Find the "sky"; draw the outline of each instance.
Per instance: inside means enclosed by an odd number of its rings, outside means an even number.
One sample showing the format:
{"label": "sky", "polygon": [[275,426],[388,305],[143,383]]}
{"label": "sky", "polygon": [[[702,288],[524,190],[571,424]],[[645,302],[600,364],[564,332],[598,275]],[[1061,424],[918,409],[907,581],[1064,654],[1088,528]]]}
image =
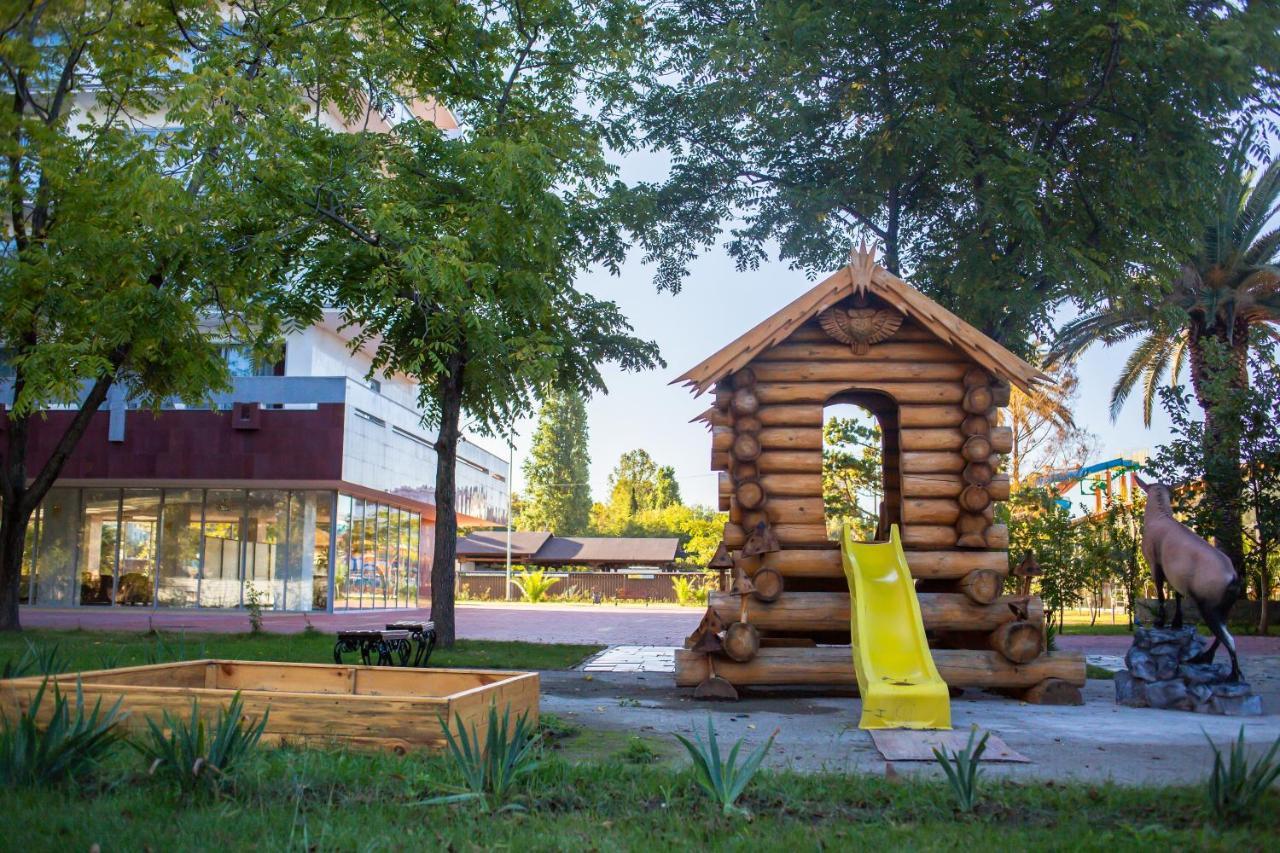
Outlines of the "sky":
{"label": "sky", "polygon": [[[680,294],[658,293],[653,283],[653,267],[643,264],[637,248],[616,277],[603,270],[590,270],[579,279],[579,288],[597,297],[616,301],[639,337],[658,342],[667,368],[629,375],[610,365],[603,372],[609,390],[588,400],[591,487],[594,500],[607,500],[609,475],[622,453],[641,447],[649,452],[657,464],[674,466],[685,503],[716,506],[717,476],[710,468],[710,437],[705,426],[689,422],[710,405],[710,394],[695,399],[689,390],[669,382],[809,289],[816,281],[775,258],[754,270],[739,272],[721,244],[697,258]],[[1134,451],[1150,450],[1168,440],[1168,421],[1157,407],[1150,430],[1143,426],[1138,392],[1130,399],[1114,424],[1109,415],[1110,389],[1132,346],[1093,347],[1078,361],[1079,395],[1076,410],[1076,424],[1096,435],[1096,462]],[[658,154],[632,154],[619,161],[622,180],[661,180],[666,164]],[[524,489],[523,463],[529,451],[535,420],[531,418],[515,423],[514,486],[517,494]],[[504,439],[473,439],[503,457],[507,450]]]}

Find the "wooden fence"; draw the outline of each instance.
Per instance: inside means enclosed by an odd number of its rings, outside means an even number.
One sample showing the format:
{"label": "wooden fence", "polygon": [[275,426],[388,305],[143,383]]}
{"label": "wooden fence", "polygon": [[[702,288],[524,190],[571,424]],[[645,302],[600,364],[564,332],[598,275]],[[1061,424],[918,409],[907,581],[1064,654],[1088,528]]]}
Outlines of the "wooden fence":
{"label": "wooden fence", "polygon": [[[552,599],[565,598],[596,602],[614,599],[659,602],[675,602],[674,580],[678,578],[691,578],[700,585],[707,573],[701,572],[620,571],[612,572],[586,571],[561,571],[557,572],[544,572],[544,578],[555,578],[559,581],[552,586],[548,594]],[[500,600],[505,599],[505,572],[459,572],[457,578],[457,591],[460,597],[467,599]],[[717,587],[724,592],[731,581],[727,571],[720,571]],[[513,572],[511,595],[513,600],[521,600],[521,590],[513,583],[519,572]]]}

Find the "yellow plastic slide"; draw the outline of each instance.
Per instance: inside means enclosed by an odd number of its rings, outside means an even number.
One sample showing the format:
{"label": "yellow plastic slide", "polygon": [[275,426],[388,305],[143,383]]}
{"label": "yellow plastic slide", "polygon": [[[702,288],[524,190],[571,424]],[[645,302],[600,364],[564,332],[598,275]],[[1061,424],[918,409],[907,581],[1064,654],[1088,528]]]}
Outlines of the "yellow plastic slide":
{"label": "yellow plastic slide", "polygon": [[951,729],[948,685],[940,678],[929,650],[915,588],[901,544],[898,526],[892,525],[889,543],[855,543],[847,526],[842,533],[843,568],[849,585],[853,659],[862,701],[861,729]]}

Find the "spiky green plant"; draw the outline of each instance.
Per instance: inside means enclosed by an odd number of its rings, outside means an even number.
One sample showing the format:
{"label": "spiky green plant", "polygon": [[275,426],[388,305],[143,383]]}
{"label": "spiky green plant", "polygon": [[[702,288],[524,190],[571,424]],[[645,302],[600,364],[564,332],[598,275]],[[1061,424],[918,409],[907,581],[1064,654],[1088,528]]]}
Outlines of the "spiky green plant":
{"label": "spiky green plant", "polygon": [[120,712],[120,700],[103,712],[101,699],[96,701],[91,711],[86,712],[82,686],[77,679],[74,716],[70,704],[55,682],[53,696],[54,706],[47,724],[41,725],[38,720],[48,684],[47,678],[36,691],[29,706],[15,720],[0,714],[0,786],[7,787],[44,785],[81,778],[115,749],[122,738],[118,724],[127,716]]}
{"label": "spiky green plant", "polygon": [[526,569],[520,572],[513,582],[521,591],[523,600],[532,603],[538,603],[546,600],[550,589],[553,585],[559,582],[560,578],[545,578],[543,569],[531,570]]}
{"label": "spiky green plant", "polygon": [[482,742],[474,722],[469,732],[461,718],[456,721],[456,732],[451,728],[448,719],[440,718],[451,759],[462,776],[464,792],[427,799],[428,805],[475,800],[489,807],[513,807],[508,803],[519,779],[537,767],[539,737],[535,726],[530,724],[527,713],[521,714],[512,724],[509,705],[499,717],[496,704],[491,704],[488,711],[487,732]]}
{"label": "spiky green plant", "polygon": [[966,813],[972,812],[977,801],[980,775],[978,770],[981,757],[985,750],[990,733],[986,732],[975,742],[977,731],[976,727],[971,730],[966,746],[961,750],[954,752],[933,748],[933,754],[945,773],[960,810]]}
{"label": "spiky green plant", "polygon": [[773,744],[778,732],[774,731],[766,741],[739,763],[739,757],[744,740],[740,739],[732,746],[727,757],[723,758],[716,734],[712,717],[707,715],[707,738],[704,742],[695,732],[692,741],[677,733],[673,734],[690,755],[698,784],[720,807],[724,815],[745,814],[745,810],[738,807],[736,802],[759,769],[764,758]]}
{"label": "spiky green plant", "polygon": [[57,642],[50,645],[37,645],[24,637],[25,648],[22,655],[16,661],[10,657],[0,668],[0,679],[15,678],[30,675],[53,675],[67,671],[71,668],[69,659],[61,653]]}
{"label": "spiky green plant", "polygon": [[217,792],[233,780],[234,771],[257,747],[268,720],[269,711],[255,722],[244,717],[242,699],[238,691],[226,708],[220,708],[212,726],[207,728],[200,714],[198,701],[193,701],[189,718],[176,717],[166,710],[163,715],[163,727],[149,717],[147,736],[133,745],[150,761],[149,773],[169,778],[185,792],[201,789]]}
{"label": "spiky green plant", "polygon": [[1243,725],[1225,760],[1219,748],[1206,736],[1214,755],[1214,766],[1207,784],[1207,796],[1210,809],[1219,820],[1230,821],[1245,819],[1251,816],[1256,805],[1267,790],[1280,776],[1280,737],[1275,741],[1267,752],[1251,765],[1245,747],[1245,733]]}

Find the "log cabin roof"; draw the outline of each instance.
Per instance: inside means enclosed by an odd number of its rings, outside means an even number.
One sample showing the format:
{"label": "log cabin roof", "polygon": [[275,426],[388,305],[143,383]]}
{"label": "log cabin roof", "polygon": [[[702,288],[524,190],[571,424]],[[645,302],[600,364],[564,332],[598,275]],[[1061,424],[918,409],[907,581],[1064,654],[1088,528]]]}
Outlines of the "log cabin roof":
{"label": "log cabin roof", "polygon": [[850,295],[867,292],[873,294],[907,317],[914,320],[944,342],[955,347],[996,376],[1029,393],[1035,384],[1049,382],[1046,375],[876,263],[874,253],[864,248],[851,253],[850,264],[829,276],[810,290],[673,381],[693,387],[697,396],[709,390],[715,383],[745,366],[762,352],[782,342],[806,322]]}

